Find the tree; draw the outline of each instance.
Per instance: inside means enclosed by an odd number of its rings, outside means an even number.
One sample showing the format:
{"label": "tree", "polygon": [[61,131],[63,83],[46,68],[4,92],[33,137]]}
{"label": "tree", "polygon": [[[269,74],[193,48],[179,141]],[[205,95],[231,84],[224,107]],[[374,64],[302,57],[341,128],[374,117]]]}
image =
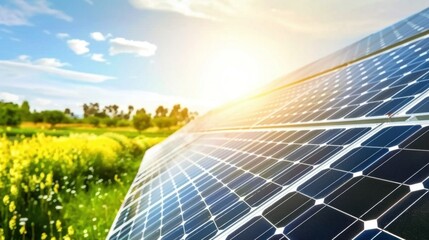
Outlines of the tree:
{"label": "tree", "polygon": [[117,118],[109,118],[111,117],[107,118],[104,120],[104,124],[108,127],[113,127],[117,126],[118,122],[119,119]]}
{"label": "tree", "polygon": [[135,115],[133,117],[133,126],[140,132],[150,127],[151,123],[151,118],[150,114],[147,114],[145,110],[143,108],[139,110],[138,109]]}
{"label": "tree", "polygon": [[23,103],[22,103],[20,108],[21,110],[22,120],[25,121],[30,121],[31,119],[31,115],[29,102],[27,101],[23,101]]}
{"label": "tree", "polygon": [[44,122],[49,123],[51,126],[51,128],[54,128],[56,124],[60,123],[64,121],[66,117],[64,113],[62,111],[54,110],[46,110],[48,111],[43,111],[42,113],[44,120]]}
{"label": "tree", "polygon": [[[172,119],[174,125],[178,123],[186,123],[190,121],[190,117],[188,108],[186,108],[186,107],[182,109],[180,104],[175,104],[177,105],[174,105],[169,115],[169,117],[173,119],[173,121]],[[176,122],[175,124],[174,122],[174,118]]]}
{"label": "tree", "polygon": [[177,120],[175,118],[171,117],[155,117],[153,120],[153,124],[159,128],[161,129],[165,128],[169,128],[177,124]]}
{"label": "tree", "polygon": [[180,104],[175,104],[177,105],[174,105],[171,111],[169,116],[172,117],[179,119],[180,115],[180,112],[181,108]]}
{"label": "tree", "polygon": [[16,104],[8,102],[4,102],[0,101],[0,126],[17,126],[21,123],[22,119],[21,111],[20,107]]}
{"label": "tree", "polygon": [[113,117],[116,117],[118,114],[119,106],[117,105],[113,105],[112,104],[111,109],[112,107]]}
{"label": "tree", "polygon": [[87,118],[88,123],[89,123],[95,127],[99,127],[101,121],[99,117],[93,116],[91,116]]}
{"label": "tree", "polygon": [[168,112],[168,109],[163,107],[162,105],[158,107],[155,112],[155,117],[166,117]]}
{"label": "tree", "polygon": [[89,115],[89,105],[85,104],[83,106],[84,118],[88,117]]}
{"label": "tree", "polygon": [[129,105],[128,108],[128,113],[126,115],[126,119],[130,119],[131,115],[134,110],[134,107],[131,105]]}
{"label": "tree", "polygon": [[32,121],[34,124],[41,123],[44,121],[44,117],[42,113],[38,112],[34,111],[36,112],[33,112],[31,116],[32,116],[31,119],[32,117]]}
{"label": "tree", "polygon": [[97,103],[88,103],[90,104],[85,104],[83,105],[84,117],[85,118],[92,116],[103,117],[106,115],[102,113],[104,112],[102,111],[100,111],[100,105]]}
{"label": "tree", "polygon": [[179,116],[179,120],[185,122],[189,122],[190,120],[189,112],[188,108],[183,108],[180,112]]}

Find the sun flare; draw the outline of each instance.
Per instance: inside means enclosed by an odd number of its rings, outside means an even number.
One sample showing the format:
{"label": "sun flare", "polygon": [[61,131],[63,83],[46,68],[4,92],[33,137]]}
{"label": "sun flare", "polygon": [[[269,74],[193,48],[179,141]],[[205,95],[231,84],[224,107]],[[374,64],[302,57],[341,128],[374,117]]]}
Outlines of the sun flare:
{"label": "sun flare", "polygon": [[206,64],[205,72],[203,71],[202,81],[204,82],[203,90],[207,97],[208,97],[218,104],[237,98],[248,92],[261,84],[262,79],[261,72],[262,66],[254,55],[237,46],[231,46],[220,49]]}

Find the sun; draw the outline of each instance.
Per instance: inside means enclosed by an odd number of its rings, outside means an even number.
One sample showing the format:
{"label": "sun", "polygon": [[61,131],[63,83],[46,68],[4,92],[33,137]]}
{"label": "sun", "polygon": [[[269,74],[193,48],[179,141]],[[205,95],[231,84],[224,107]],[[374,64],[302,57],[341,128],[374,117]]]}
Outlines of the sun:
{"label": "sun", "polygon": [[212,100],[216,104],[220,104],[237,98],[245,94],[254,89],[261,84],[263,80],[261,74],[262,64],[258,62],[258,58],[239,46],[229,46],[220,49],[214,53],[212,57],[207,62],[202,74],[203,90],[205,97]]}

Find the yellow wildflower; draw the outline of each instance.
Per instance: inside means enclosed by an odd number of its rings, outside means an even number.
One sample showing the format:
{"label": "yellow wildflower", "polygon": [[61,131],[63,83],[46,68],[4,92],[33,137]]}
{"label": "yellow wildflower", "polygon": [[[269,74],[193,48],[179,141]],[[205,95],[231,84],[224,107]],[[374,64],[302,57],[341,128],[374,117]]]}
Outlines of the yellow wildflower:
{"label": "yellow wildflower", "polygon": [[55,222],[57,230],[59,233],[62,229],[61,222],[60,220],[56,220],[56,224]]}
{"label": "yellow wildflower", "polygon": [[120,177],[116,174],[114,176],[114,180],[119,183],[121,183]]}
{"label": "yellow wildflower", "polygon": [[0,228],[0,240],[5,240],[4,229],[2,228]]}
{"label": "yellow wildflower", "polygon": [[26,184],[22,183],[21,182],[21,186],[24,191],[24,192],[28,192],[29,190],[28,186]]}
{"label": "yellow wildflower", "polygon": [[49,187],[52,186],[53,182],[53,176],[52,172],[48,173],[46,176],[45,185]]}
{"label": "yellow wildflower", "polygon": [[6,205],[8,205],[10,201],[10,197],[7,195],[6,194],[3,198],[3,203]]}
{"label": "yellow wildflower", "polygon": [[47,235],[44,231],[41,235],[41,239],[44,240],[47,238]]}
{"label": "yellow wildflower", "polygon": [[12,195],[15,196],[19,195],[18,194],[18,188],[14,185],[12,185],[11,187],[11,191],[10,189]]}
{"label": "yellow wildflower", "polygon": [[69,236],[70,234],[70,236],[74,235],[74,228],[71,226],[69,226],[67,230]]}
{"label": "yellow wildflower", "polygon": [[19,231],[21,235],[25,235],[27,232],[25,226],[26,225],[22,225]]}
{"label": "yellow wildflower", "polygon": [[57,193],[58,193],[59,188],[59,184],[57,182],[54,187],[54,192]]}
{"label": "yellow wildflower", "polygon": [[10,220],[9,222],[9,226],[10,230],[12,230],[16,229],[16,218],[17,218],[15,214]]}
{"label": "yellow wildflower", "polygon": [[11,212],[15,211],[16,207],[15,202],[13,201],[11,201],[9,205],[9,211]]}

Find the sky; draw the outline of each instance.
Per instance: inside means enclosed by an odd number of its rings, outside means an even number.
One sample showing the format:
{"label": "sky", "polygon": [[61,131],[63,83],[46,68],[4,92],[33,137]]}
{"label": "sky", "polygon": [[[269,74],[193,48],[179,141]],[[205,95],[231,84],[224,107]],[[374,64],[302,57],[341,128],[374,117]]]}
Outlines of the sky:
{"label": "sky", "polygon": [[0,100],[20,103],[26,99],[35,110],[71,108],[76,114],[81,114],[83,103],[97,102],[103,105],[116,104],[124,108],[129,105],[153,111],[159,105],[173,106],[176,102],[202,113],[213,107],[235,98],[347,45],[419,11],[429,6],[428,0],[363,0],[359,1],[347,0],[301,1],[277,0],[81,0],[65,1],[43,0],[0,0]]}

